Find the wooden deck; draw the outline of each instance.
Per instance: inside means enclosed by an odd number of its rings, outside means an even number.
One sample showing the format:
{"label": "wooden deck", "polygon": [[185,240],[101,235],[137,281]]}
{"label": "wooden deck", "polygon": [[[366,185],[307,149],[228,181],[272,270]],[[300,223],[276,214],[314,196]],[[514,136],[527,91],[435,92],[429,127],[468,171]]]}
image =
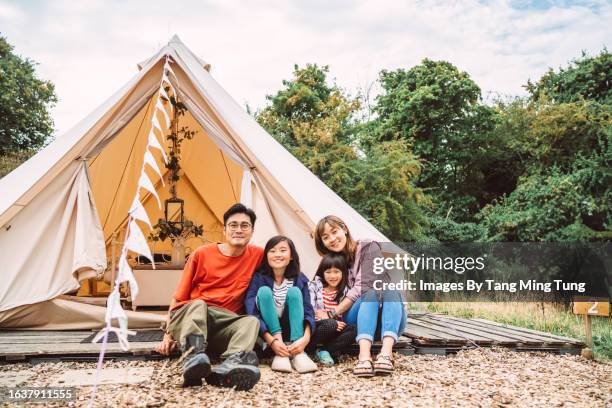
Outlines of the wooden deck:
{"label": "wooden deck", "polygon": [[[79,360],[97,356],[101,347],[100,343],[80,343],[87,337],[91,335],[93,331],[34,331],[17,330],[13,331],[0,331],[0,360],[11,361],[17,361],[52,358],[73,359]],[[130,342],[130,351],[126,352],[120,348],[119,343],[107,343],[106,355],[110,357],[129,356],[150,356],[155,343],[147,342]]]}
{"label": "wooden deck", "polygon": [[538,351],[553,352],[559,354],[580,354],[581,349],[585,347],[584,343],[578,340],[528,329],[505,325],[482,319],[468,319],[436,314],[423,313],[409,315],[404,335],[411,339],[411,345],[417,354],[447,354],[465,348],[488,347],[496,346],[510,348],[517,351]]}
{"label": "wooden deck", "polygon": [[[499,346],[510,348],[517,351],[542,351],[563,354],[578,354],[585,345],[577,340],[522,328],[514,327],[479,319],[467,319],[428,313],[409,315],[406,330],[395,350],[404,354],[446,354],[467,348]],[[0,331],[0,361],[44,361],[50,359],[73,360],[92,360],[98,356],[101,344],[81,343],[87,336],[91,335],[92,331],[14,331]],[[117,343],[108,343],[106,355],[109,358],[132,358],[155,359],[161,357],[152,351],[157,342],[130,342],[130,351],[124,352]]]}

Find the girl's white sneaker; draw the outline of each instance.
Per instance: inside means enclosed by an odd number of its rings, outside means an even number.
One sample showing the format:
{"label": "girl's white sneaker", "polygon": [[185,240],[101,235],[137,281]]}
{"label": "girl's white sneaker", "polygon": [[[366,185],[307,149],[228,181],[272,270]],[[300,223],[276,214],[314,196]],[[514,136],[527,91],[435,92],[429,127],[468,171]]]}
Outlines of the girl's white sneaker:
{"label": "girl's white sneaker", "polygon": [[304,351],[302,353],[295,355],[291,361],[293,367],[297,372],[301,374],[316,371],[318,368],[316,364],[310,358]]}
{"label": "girl's white sneaker", "polygon": [[290,373],[293,371],[291,362],[289,357],[274,356],[273,360],[270,368],[274,371]]}

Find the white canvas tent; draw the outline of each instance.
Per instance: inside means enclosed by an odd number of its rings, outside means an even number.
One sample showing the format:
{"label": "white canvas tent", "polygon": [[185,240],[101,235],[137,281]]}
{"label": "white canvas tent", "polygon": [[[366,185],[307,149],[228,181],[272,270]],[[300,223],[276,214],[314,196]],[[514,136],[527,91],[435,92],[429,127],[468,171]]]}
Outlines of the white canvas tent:
{"label": "white canvas tent", "polygon": [[[222,240],[222,213],[233,203],[241,201],[252,207],[258,215],[253,242],[262,246],[271,235],[281,234],[291,237],[299,250],[304,272],[312,276],[319,260],[311,234],[317,220],[328,214],[338,215],[346,221],[355,237],[388,241],[385,237],[308,170],[250,117],[215,80],[209,71],[210,66],[197,57],[175,35],[169,43],[153,56],[139,65],[140,71],[124,86],[81,122],[0,181],[0,327],[14,326],[29,327],[28,317],[61,295],[76,291],[83,280],[99,274],[107,268],[111,236],[123,229],[136,188],[151,119],[155,113],[151,103],[158,89],[166,55],[172,59],[182,99],[189,111],[182,123],[197,131],[197,136],[184,144],[182,162],[184,173],[178,188],[180,197],[185,199],[185,215],[204,226],[206,239],[214,241]],[[152,222],[162,217],[155,198],[145,198],[144,206]],[[168,197],[167,188],[158,183],[155,187],[162,201]],[[131,325],[146,325],[157,319],[138,321],[130,316]],[[195,248],[203,242],[196,240],[187,244]],[[87,326],[87,318],[80,317],[84,323],[78,327]],[[97,319],[92,311],[92,328]]]}

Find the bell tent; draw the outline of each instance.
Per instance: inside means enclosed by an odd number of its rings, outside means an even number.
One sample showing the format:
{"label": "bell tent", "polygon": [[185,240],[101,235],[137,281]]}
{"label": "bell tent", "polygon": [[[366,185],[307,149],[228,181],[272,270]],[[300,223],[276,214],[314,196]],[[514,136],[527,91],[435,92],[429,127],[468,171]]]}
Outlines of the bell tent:
{"label": "bell tent", "polygon": [[[184,214],[205,229],[203,238],[191,238],[185,245],[193,249],[205,242],[222,241],[223,212],[235,202],[242,202],[254,209],[258,217],[252,242],[262,246],[272,235],[283,234],[293,239],[301,256],[303,271],[312,277],[319,259],[315,250],[312,233],[317,220],[329,214],[338,215],[346,221],[355,237],[388,241],[381,233],[315,176],[263,129],[217,82],[210,73],[210,66],[193,54],[175,35],[160,51],[139,65],[140,71],[110,98],[68,132],[60,136],[22,165],[0,180],[0,327],[60,329],[102,327],[104,308],[66,299],[65,294],[93,295],[84,291],[83,282],[102,276],[114,263],[116,241],[121,239],[146,157],[156,108],[165,62],[171,61],[174,85],[186,110],[180,124],[196,131],[194,138],[185,141],[181,149],[182,174],[177,187],[179,197],[184,200]],[[150,165],[145,169],[162,204],[168,197],[168,171],[160,164],[162,179]],[[152,222],[165,216],[151,191],[141,190],[142,204]],[[129,312],[130,327],[156,326],[162,318],[158,315]],[[150,242],[151,250],[156,253],[169,252],[170,243]],[[153,149],[154,161],[162,163],[163,151]],[[167,143],[162,148],[168,153]]]}

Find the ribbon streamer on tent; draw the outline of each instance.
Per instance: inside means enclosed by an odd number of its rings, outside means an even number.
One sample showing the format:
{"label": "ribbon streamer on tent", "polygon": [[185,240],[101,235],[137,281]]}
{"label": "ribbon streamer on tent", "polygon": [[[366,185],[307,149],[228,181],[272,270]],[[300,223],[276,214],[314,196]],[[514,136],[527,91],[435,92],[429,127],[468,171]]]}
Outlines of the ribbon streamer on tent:
{"label": "ribbon streamer on tent", "polygon": [[[166,127],[170,126],[171,122],[160,98],[170,99],[163,86],[167,83],[174,96],[178,95],[168,77],[167,72],[171,73],[179,83],[169,64],[170,58],[166,56],[160,87],[151,120],[151,127],[148,137],[148,143],[144,156],[136,193],[128,214],[128,231],[120,257],[117,276],[113,290],[107,300],[107,308],[105,318],[105,326],[92,340],[92,344],[103,340],[97,366],[95,380],[88,406],[92,407],[94,402],[107,344],[109,333],[116,333],[121,348],[125,351],[129,350],[128,336],[136,333],[128,329],[128,320],[127,315],[121,306],[119,289],[122,282],[128,282],[132,299],[135,299],[139,291],[138,285],[132,270],[127,261],[128,250],[144,256],[150,260],[153,268],[155,269],[154,259],[145,237],[137,223],[136,220],[144,222],[151,228],[151,223],[145,209],[140,200],[140,188],[147,189],[157,200],[158,206],[161,210],[161,202],[152,182],[144,170],[148,164],[160,177],[164,185],[162,174],[152,154],[150,149],[159,149],[166,164],[167,158],[164,147],[160,143],[155,134],[155,130],[159,131],[165,143],[165,136],[157,117],[157,110],[161,110],[165,119]],[[113,319],[117,320],[119,327],[112,327]],[[171,112],[173,108],[170,103]]]}
{"label": "ribbon streamer on tent", "polygon": [[163,115],[165,120],[166,126],[168,128],[170,127],[171,121],[169,116],[162,103],[159,97],[156,103],[156,108],[157,110],[162,112]]}
{"label": "ribbon streamer on tent", "polygon": [[162,185],[165,186],[161,172],[152,154],[149,150],[146,150],[144,158],[144,162],[150,166],[159,176],[162,182]]}
{"label": "ribbon streamer on tent", "polygon": [[153,229],[147,213],[139,199],[139,195],[137,195],[134,200],[130,209],[129,212],[132,218],[142,221],[149,225],[150,229]]}
{"label": "ribbon streamer on tent", "polygon": [[[143,172],[141,172],[141,175],[138,184],[138,189],[143,188],[147,190],[153,195],[154,195],[157,200],[158,204],[158,206],[160,209],[162,208],[160,199],[151,181],[147,175]],[[143,162],[143,166],[144,168],[144,164]]]}
{"label": "ribbon streamer on tent", "polygon": [[180,86],[178,78],[175,73],[173,69],[171,67],[168,60],[167,60],[164,65],[164,67],[165,71],[169,72],[174,77],[176,81],[178,86]]}
{"label": "ribbon streamer on tent", "polygon": [[161,126],[155,114],[154,113],[152,119],[152,123],[153,129],[154,129],[158,130],[164,141],[165,143],[166,139],[166,138],[161,128]]}
{"label": "ribbon streamer on tent", "polygon": [[[118,280],[127,281],[130,287],[130,294],[132,298],[136,298],[139,292],[139,288],[136,280],[132,270],[127,261],[127,254],[123,254],[119,262],[119,267]],[[153,262],[152,264],[153,268],[155,266]]]}
{"label": "ribbon streamer on tent", "polygon": [[138,226],[136,222],[130,222],[129,227],[129,235],[124,245],[128,249],[144,256],[153,262],[153,257],[144,235]]}
{"label": "ribbon streamer on tent", "polygon": [[148,148],[154,148],[160,150],[161,153],[164,160],[164,163],[167,163],[167,157],[165,151],[159,142],[152,129],[149,133],[148,140]]}
{"label": "ribbon streamer on tent", "polygon": [[[160,96],[161,96],[165,98],[165,100],[170,101],[170,99],[167,93],[163,87],[163,82],[161,86],[160,84],[160,91],[159,89]],[[171,110],[173,110],[173,108],[171,105]]]}

